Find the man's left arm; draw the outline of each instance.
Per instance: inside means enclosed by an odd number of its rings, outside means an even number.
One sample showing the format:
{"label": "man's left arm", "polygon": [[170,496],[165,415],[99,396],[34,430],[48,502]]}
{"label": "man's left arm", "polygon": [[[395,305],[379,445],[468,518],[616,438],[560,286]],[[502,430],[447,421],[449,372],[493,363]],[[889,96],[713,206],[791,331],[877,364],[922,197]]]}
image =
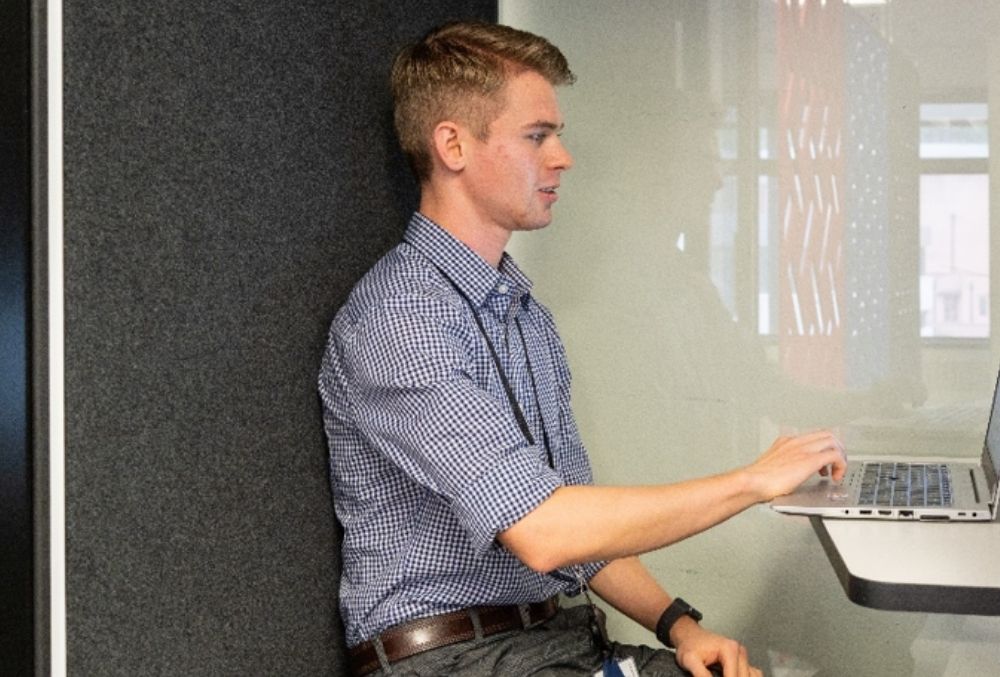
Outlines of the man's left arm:
{"label": "man's left arm", "polygon": [[[603,600],[650,631],[655,631],[657,621],[672,601],[671,597],[657,582],[637,557],[627,557],[611,561],[591,578],[589,585]],[[723,667],[725,675],[761,674],[749,666],[746,649],[738,642],[704,629],[688,616],[683,616],[672,627],[670,633],[671,643],[677,648],[677,663],[696,677],[712,677],[706,666],[718,664]]]}

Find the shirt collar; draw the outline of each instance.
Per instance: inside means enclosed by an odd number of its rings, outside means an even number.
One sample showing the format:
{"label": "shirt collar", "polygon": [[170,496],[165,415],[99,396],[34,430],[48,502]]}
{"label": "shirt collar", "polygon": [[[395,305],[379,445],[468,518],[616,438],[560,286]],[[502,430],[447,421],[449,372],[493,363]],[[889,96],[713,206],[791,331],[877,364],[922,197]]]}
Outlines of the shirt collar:
{"label": "shirt collar", "polygon": [[501,291],[503,287],[518,291],[525,295],[531,291],[532,282],[517,265],[513,258],[504,251],[498,271],[470,248],[433,221],[419,212],[415,212],[411,218],[403,239],[420,251],[443,273],[477,306],[483,306],[491,292]]}

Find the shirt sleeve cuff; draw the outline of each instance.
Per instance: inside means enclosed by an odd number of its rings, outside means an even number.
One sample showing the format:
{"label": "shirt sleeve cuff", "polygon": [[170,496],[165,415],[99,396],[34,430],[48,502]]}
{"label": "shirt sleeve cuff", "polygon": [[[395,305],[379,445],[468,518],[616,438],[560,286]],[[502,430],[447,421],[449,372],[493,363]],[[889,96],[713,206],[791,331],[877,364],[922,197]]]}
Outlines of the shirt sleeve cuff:
{"label": "shirt sleeve cuff", "polygon": [[490,470],[483,474],[457,497],[455,505],[457,515],[470,536],[473,549],[478,556],[486,553],[494,544],[496,535],[513,525],[547,499],[563,483],[557,474],[535,456],[533,447],[521,447],[504,453]]}

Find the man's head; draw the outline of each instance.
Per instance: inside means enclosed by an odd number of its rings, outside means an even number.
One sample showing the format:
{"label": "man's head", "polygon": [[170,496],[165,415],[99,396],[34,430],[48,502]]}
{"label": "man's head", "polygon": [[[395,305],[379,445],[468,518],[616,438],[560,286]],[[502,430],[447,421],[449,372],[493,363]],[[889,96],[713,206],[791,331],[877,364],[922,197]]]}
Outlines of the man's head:
{"label": "man's head", "polygon": [[391,81],[395,105],[395,124],[401,145],[419,181],[424,182],[430,177],[432,169],[431,140],[435,126],[444,119],[466,124],[482,141],[488,137],[490,123],[498,117],[505,105],[504,88],[509,79],[526,71],[536,72],[553,86],[571,84],[575,79],[563,54],[543,37],[501,25],[472,22],[450,23],[430,32],[419,41],[401,51],[393,65]]}

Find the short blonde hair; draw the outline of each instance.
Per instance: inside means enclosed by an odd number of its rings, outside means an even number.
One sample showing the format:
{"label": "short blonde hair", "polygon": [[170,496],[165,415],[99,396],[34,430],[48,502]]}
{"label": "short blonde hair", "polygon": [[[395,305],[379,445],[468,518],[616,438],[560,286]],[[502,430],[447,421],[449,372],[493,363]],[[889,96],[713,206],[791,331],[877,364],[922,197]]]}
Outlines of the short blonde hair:
{"label": "short blonde hair", "polygon": [[391,82],[394,104],[394,121],[400,144],[418,180],[422,182],[429,178],[433,167],[430,146],[434,127],[443,120],[452,120],[468,125],[480,139],[486,140],[490,123],[498,117],[504,106],[503,89],[510,77],[525,71],[535,71],[554,86],[573,84],[575,79],[563,54],[546,39],[528,32],[502,25],[477,22],[454,22],[434,29],[417,42],[402,49],[393,63]]}

